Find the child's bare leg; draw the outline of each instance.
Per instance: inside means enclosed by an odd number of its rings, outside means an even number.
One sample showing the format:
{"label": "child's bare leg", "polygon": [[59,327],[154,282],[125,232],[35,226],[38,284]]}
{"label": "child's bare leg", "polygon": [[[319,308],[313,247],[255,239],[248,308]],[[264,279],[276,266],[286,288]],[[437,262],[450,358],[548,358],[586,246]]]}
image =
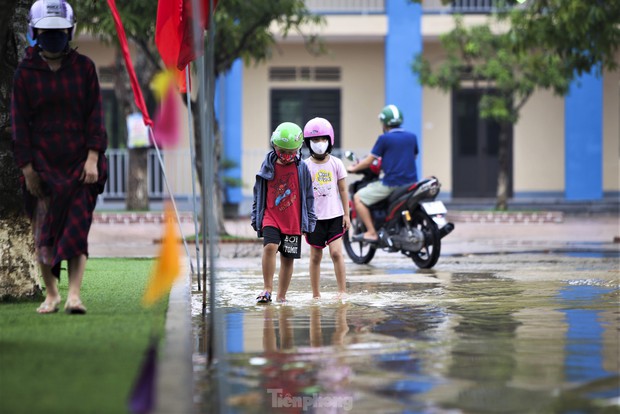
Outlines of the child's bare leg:
{"label": "child's bare leg", "polygon": [[273,352],[277,351],[277,345],[275,329],[273,310],[272,306],[266,306],[264,313],[263,338],[263,350],[266,352]]}
{"label": "child's bare leg", "polygon": [[334,333],[332,337],[332,345],[336,345],[339,346],[344,344],[344,339],[349,329],[347,321],[347,312],[348,304],[342,304],[338,307],[335,318],[336,325]]}
{"label": "child's bare leg", "polygon": [[321,315],[321,307],[315,304],[311,309],[310,316],[310,330],[309,334],[310,338],[310,347],[321,347],[323,344],[322,338]]}
{"label": "child's bare leg", "polygon": [[338,238],[329,244],[330,256],[334,265],[334,268],[336,279],[338,286],[339,296],[346,293],[346,275],[344,258],[342,248],[342,239]]}
{"label": "child's bare leg", "polygon": [[322,258],[322,249],[311,247],[310,252],[310,266],[309,268],[311,285],[313,294],[313,298],[320,298],[320,266]]}
{"label": "child's bare leg", "polygon": [[281,255],[280,264],[280,268],[278,285],[277,300],[280,301],[284,301],[286,298],[286,294],[288,290],[292,276],[294,265],[294,259],[287,257]]}
{"label": "child's bare leg", "polygon": [[262,268],[264,284],[264,289],[270,293],[272,292],[273,288],[273,279],[275,271],[276,265],[276,256],[278,249],[278,244],[273,243],[269,243],[263,247],[262,262]]}
{"label": "child's bare leg", "polygon": [[295,344],[294,337],[294,333],[292,321],[293,317],[294,317],[292,307],[284,307],[280,309],[279,320],[279,327],[280,341],[281,349],[284,350],[293,348]]}

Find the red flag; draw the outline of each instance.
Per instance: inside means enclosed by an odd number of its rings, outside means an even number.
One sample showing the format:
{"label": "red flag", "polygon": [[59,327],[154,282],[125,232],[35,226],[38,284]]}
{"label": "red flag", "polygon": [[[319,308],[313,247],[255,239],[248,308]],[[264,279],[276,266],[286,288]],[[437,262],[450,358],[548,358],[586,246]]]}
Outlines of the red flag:
{"label": "red flag", "polygon": [[143,120],[145,125],[153,125],[153,123],[149,116],[146,106],[129,53],[129,49],[124,28],[123,26],[114,0],[106,0],[113,16],[119,41],[123,55],[130,79],[131,86],[134,94],[134,99],[138,109],[142,112]]}
{"label": "red flag", "polygon": [[[198,41],[199,47],[195,49],[193,39],[192,6],[192,0],[159,0],[157,14],[155,42],[163,61],[167,67],[183,71],[190,62],[203,53],[204,30],[208,27],[209,0],[199,0],[201,4],[200,37]],[[179,82],[184,81],[185,77],[179,77]],[[213,0],[214,9],[218,0]]]}

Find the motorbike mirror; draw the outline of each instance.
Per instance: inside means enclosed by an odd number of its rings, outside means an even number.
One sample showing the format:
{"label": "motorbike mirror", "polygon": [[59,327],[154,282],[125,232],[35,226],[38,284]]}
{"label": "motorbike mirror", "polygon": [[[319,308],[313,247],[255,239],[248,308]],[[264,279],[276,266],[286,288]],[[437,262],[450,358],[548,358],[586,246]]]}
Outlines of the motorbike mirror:
{"label": "motorbike mirror", "polygon": [[346,151],[345,152],[345,158],[351,161],[355,161],[356,158],[354,153],[352,151],[348,150]]}

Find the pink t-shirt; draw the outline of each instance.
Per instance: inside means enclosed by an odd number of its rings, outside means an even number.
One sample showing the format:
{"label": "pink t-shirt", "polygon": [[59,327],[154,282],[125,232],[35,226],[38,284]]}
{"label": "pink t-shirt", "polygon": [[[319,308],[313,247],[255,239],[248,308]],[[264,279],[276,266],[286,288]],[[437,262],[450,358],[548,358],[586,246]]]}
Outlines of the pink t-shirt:
{"label": "pink t-shirt", "polygon": [[314,161],[312,156],[304,160],[308,167],[312,178],[314,198],[314,208],[317,219],[324,220],[333,218],[344,215],[344,212],[338,188],[338,181],[345,178],[348,174],[343,163],[339,158],[329,155],[328,159],[325,163],[319,164]]}

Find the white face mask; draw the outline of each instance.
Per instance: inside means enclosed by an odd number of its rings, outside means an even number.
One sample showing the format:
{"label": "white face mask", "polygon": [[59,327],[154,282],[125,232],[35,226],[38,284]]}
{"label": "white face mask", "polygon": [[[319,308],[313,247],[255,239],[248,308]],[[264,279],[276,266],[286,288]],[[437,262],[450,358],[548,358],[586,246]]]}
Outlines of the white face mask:
{"label": "white face mask", "polygon": [[327,149],[329,144],[325,141],[319,142],[315,142],[311,141],[310,143],[311,149],[312,149],[314,153],[319,154],[319,155],[324,154]]}

